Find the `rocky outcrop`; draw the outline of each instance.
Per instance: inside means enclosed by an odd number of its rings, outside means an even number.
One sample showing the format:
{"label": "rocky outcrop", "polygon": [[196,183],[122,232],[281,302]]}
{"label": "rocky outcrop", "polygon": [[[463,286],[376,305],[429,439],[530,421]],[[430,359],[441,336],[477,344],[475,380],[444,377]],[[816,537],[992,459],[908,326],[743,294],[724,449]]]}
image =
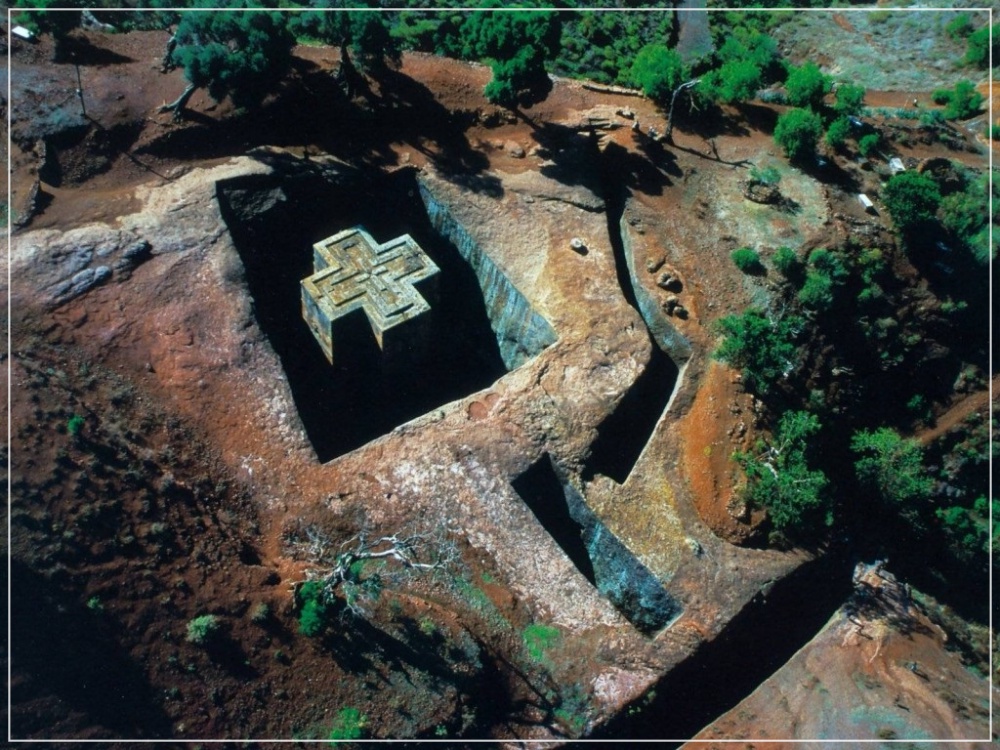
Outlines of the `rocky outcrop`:
{"label": "rocky outcrop", "polygon": [[930,618],[920,601],[921,596],[899,581],[880,564],[859,564],[855,572],[853,596],[809,643],[743,702],[702,730],[686,748],[701,750],[714,746],[712,738],[779,738],[786,741],[769,746],[786,748],[796,747],[795,741],[839,739],[846,742],[853,740],[968,741],[966,748],[989,742],[990,686],[986,679],[965,668],[958,654],[946,648],[949,636]]}

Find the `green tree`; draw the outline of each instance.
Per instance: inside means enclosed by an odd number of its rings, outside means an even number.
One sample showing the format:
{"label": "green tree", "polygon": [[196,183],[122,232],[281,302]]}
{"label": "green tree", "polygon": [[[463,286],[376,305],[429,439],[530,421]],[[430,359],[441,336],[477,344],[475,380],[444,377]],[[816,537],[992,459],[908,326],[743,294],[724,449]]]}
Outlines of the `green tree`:
{"label": "green tree", "polygon": [[[287,26],[285,15],[274,11],[256,9],[256,0],[231,0],[226,7],[246,9],[242,12],[195,11],[183,14],[175,35],[176,46],[171,55],[173,63],[183,68],[190,85],[175,102],[161,107],[161,111],[174,111],[178,116],[195,90],[205,87],[214,100],[221,101],[229,95],[236,107],[256,107],[285,75],[290,66],[294,38]],[[219,7],[221,0],[198,0],[196,7]]]}
{"label": "green tree", "polygon": [[762,84],[763,78],[762,72],[757,63],[749,59],[735,59],[726,62],[718,69],[713,72],[713,77],[709,79],[709,83],[714,86],[715,98],[725,103],[732,103],[748,100],[755,97]]}
{"label": "green tree", "polygon": [[850,84],[842,84],[836,88],[835,97],[835,102],[834,109],[839,113],[843,115],[856,115],[860,113],[863,107],[866,90],[863,86]]}
{"label": "green tree", "polygon": [[938,89],[932,92],[932,99],[936,103],[945,105],[944,118],[951,120],[968,119],[978,113],[984,100],[983,95],[977,91],[973,83],[966,80],[958,82],[953,89]]}
{"label": "green tree", "polygon": [[459,30],[462,58],[487,60],[492,68],[493,78],[483,91],[487,99],[507,107],[516,106],[519,97],[524,91],[547,92],[551,85],[545,69],[545,61],[554,57],[559,50],[561,30],[561,23],[558,14],[544,11],[490,11],[467,15],[462,21]]}
{"label": "green tree", "polygon": [[834,120],[827,129],[825,137],[827,144],[833,148],[839,148],[843,145],[850,133],[850,124],[849,119],[845,116],[841,116]]}
{"label": "green tree", "polygon": [[[967,48],[964,60],[965,64],[985,69],[988,65],[990,57],[990,26],[985,26],[970,34],[967,39]],[[1000,57],[1000,52],[997,47],[1000,43],[1000,24],[995,24],[992,28],[992,54],[995,61]]]}
{"label": "green tree", "polygon": [[796,108],[786,112],[779,117],[774,132],[774,139],[791,161],[801,161],[815,154],[816,144],[822,133],[822,123],[820,117],[809,109]]}
{"label": "green tree", "polygon": [[861,138],[858,142],[859,151],[863,157],[867,157],[876,151],[879,146],[881,139],[879,133],[870,133],[861,137]]}
{"label": "green tree", "polygon": [[880,499],[888,504],[899,508],[905,517],[915,519],[919,511],[915,504],[928,498],[933,489],[934,482],[923,467],[923,451],[919,441],[912,439],[904,439],[894,429],[883,427],[873,431],[862,430],[855,433],[851,441],[851,448],[856,455],[855,468],[858,479],[866,486],[876,492]]}
{"label": "green tree", "polygon": [[717,102],[732,103],[752,99],[761,87],[776,79],[782,71],[777,44],[772,38],[759,31],[740,26],[732,29],[721,44],[716,54],[719,67],[703,75],[696,93],[698,99],[704,102]]}
{"label": "green tree", "polygon": [[818,418],[804,411],[793,411],[783,414],[772,442],[758,441],[753,452],[736,452],[733,457],[744,470],[747,480],[742,497],[750,507],[765,507],[776,530],[793,535],[816,529],[822,524],[829,525],[831,521],[830,504],[825,492],[828,482],[823,471],[810,468],[807,456],[809,441],[821,428]]}
{"label": "green tree", "polygon": [[928,175],[908,170],[895,175],[887,182],[883,191],[882,198],[896,226],[903,232],[908,232],[933,219],[941,201],[941,197],[937,183]]}
{"label": "green tree", "polygon": [[661,44],[650,44],[643,47],[636,56],[630,70],[630,79],[633,84],[641,88],[648,97],[662,104],[667,102],[676,88],[684,81],[686,74],[679,53]]}
{"label": "green tree", "polygon": [[392,35],[386,13],[379,11],[377,3],[366,11],[364,3],[352,3],[339,0],[314,0],[313,7],[321,9],[333,9],[337,12],[310,11],[292,16],[292,26],[297,34],[310,36],[340,49],[340,65],[338,78],[346,87],[348,96],[353,96],[361,80],[357,68],[368,71],[378,71],[388,64],[397,65],[401,62],[401,53],[397,39]]}
{"label": "green tree", "polygon": [[[81,21],[81,11],[76,9],[84,7],[82,0],[16,0],[10,5],[14,9],[25,9],[13,15],[15,23],[21,24],[35,33],[49,33],[55,41],[55,57],[61,58],[62,41],[68,33],[79,26]],[[67,10],[49,10],[52,8],[59,8]]]}
{"label": "green tree", "polygon": [[802,269],[802,265],[796,253],[792,248],[785,246],[781,246],[776,251],[772,259],[775,267],[784,277],[789,279],[796,278],[800,275]]}
{"label": "green tree", "polygon": [[763,269],[760,259],[756,251],[749,247],[743,247],[732,252],[731,259],[740,271],[747,274],[753,274],[761,272]]}
{"label": "green tree", "polygon": [[725,337],[714,353],[715,358],[741,369],[744,384],[747,390],[759,394],[767,393],[774,384],[793,370],[797,351],[794,341],[801,327],[801,320],[791,315],[772,320],[760,309],[750,308],[740,315],[729,315],[719,319],[715,329]]}
{"label": "green tree", "polygon": [[785,85],[788,103],[796,107],[809,107],[816,109],[822,105],[824,97],[832,88],[832,78],[822,73],[818,66],[812,62],[807,62],[800,67],[791,67]]}
{"label": "green tree", "polygon": [[988,265],[991,258],[989,243],[989,179],[984,175],[978,179],[970,180],[963,190],[954,192],[941,199],[939,213],[942,224],[963,247],[982,265]]}

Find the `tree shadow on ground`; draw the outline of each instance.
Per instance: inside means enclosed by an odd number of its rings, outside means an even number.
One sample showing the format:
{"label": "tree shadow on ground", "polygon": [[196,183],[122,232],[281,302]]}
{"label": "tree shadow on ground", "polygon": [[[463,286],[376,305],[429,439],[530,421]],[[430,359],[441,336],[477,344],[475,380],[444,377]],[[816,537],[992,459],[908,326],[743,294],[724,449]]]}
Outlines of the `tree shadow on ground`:
{"label": "tree shadow on ground", "polygon": [[13,559],[11,582],[11,660],[16,678],[11,694],[13,709],[13,735],[24,736],[47,731],[50,727],[32,726],[23,714],[16,711],[17,704],[54,694],[88,717],[87,721],[101,726],[117,737],[147,738],[164,737],[170,735],[170,721],[157,704],[143,670],[121,647],[122,630],[108,615],[88,610],[69,592],[59,590],[50,580]]}
{"label": "tree shadow on ground", "polygon": [[604,155],[607,163],[617,181],[631,189],[650,195],[662,195],[664,188],[674,185],[672,177],[678,177],[683,174],[677,165],[675,156],[658,144],[644,144],[640,147],[647,156],[626,149],[615,143],[610,143],[605,149]]}
{"label": "tree shadow on ground", "polygon": [[[483,172],[490,166],[487,157],[472,147],[465,135],[465,129],[472,124],[473,115],[461,116],[442,105],[427,86],[395,70],[386,68],[376,73],[375,79],[379,85],[379,94],[373,105],[379,136],[390,142],[402,142],[417,150],[429,159],[444,177],[465,177],[465,184],[475,190],[503,194],[498,181],[484,179]],[[474,175],[478,180],[469,180]]]}
{"label": "tree shadow on ground", "polygon": [[94,45],[87,37],[75,34],[69,34],[61,39],[59,43],[59,50],[60,58],[71,64],[75,64],[83,66],[100,66],[131,63],[136,61],[132,58],[102,47]]}

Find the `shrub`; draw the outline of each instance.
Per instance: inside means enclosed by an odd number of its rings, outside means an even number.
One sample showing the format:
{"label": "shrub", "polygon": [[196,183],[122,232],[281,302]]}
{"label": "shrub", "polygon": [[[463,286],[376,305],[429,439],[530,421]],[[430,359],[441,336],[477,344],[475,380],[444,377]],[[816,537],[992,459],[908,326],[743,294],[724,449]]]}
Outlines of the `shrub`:
{"label": "shrub", "polygon": [[67,431],[72,437],[76,438],[80,435],[85,424],[85,419],[81,415],[74,414],[67,420]]}
{"label": "shrub", "polygon": [[938,89],[932,92],[932,98],[935,103],[945,105],[944,118],[951,120],[967,119],[977,114],[984,100],[983,95],[978,92],[972,82],[964,80],[958,82],[953,89]]}
{"label": "shrub", "polygon": [[218,637],[221,632],[221,621],[216,615],[206,614],[194,618],[188,623],[186,640],[196,645],[207,645]]}
{"label": "shrub", "polygon": [[328,739],[333,741],[361,739],[364,735],[367,724],[367,716],[363,714],[357,708],[347,707],[339,710],[330,730]]}
{"label": "shrub", "polygon": [[747,477],[747,485],[743,492],[743,499],[750,507],[767,507],[769,518],[777,531],[794,534],[813,530],[821,524],[830,525],[832,519],[825,491],[828,482],[822,471],[810,469],[807,457],[808,440],[822,427],[817,417],[804,411],[785,412],[780,421],[774,438],[770,444],[759,442],[754,453],[736,452],[733,457],[742,467]]}
{"label": "shrub", "polygon": [[880,136],[874,132],[863,136],[858,142],[859,150],[863,157],[867,157],[876,151],[880,143]]}
{"label": "shrub", "polygon": [[268,604],[264,602],[260,602],[251,610],[250,618],[253,623],[260,625],[267,623],[271,615],[271,610]]}
{"label": "shrub", "polygon": [[297,596],[299,607],[299,632],[309,637],[319,636],[325,630],[329,623],[332,608],[321,582],[315,580],[303,583],[298,589]]}
{"label": "shrub", "polygon": [[558,628],[541,624],[533,623],[526,628],[523,634],[523,641],[530,657],[535,661],[543,661],[546,651],[552,647],[559,639],[561,634]]}
{"label": "shrub", "polygon": [[843,145],[850,133],[850,122],[845,115],[834,120],[830,125],[827,130],[825,138],[827,144],[833,148],[839,148]]}
{"label": "shrub", "polygon": [[774,133],[775,140],[790,160],[797,161],[802,160],[814,154],[817,141],[822,133],[822,124],[819,116],[810,110],[798,108],[787,111],[778,118]]}
{"label": "shrub", "polygon": [[778,169],[774,167],[770,167],[758,168],[756,165],[751,167],[749,176],[751,182],[771,186],[775,186],[779,184],[781,180],[781,175]]}
{"label": "shrub", "polygon": [[941,198],[937,184],[930,176],[913,171],[906,171],[895,175],[886,183],[882,198],[897,227],[902,231],[908,231],[933,219]]}
{"label": "shrub", "polygon": [[832,89],[832,81],[830,77],[822,73],[817,65],[812,62],[807,62],[800,67],[790,69],[785,85],[788,100],[791,105],[798,107],[810,107],[817,108],[822,105],[824,97]]}
{"label": "shrub", "polygon": [[792,278],[798,275],[801,271],[802,265],[795,251],[785,245],[777,249],[772,259],[775,267],[785,278]]}
{"label": "shrub", "polygon": [[964,13],[960,13],[945,25],[945,31],[948,36],[954,40],[965,38],[969,36],[973,30],[972,24],[968,15]]}
{"label": "shrub", "polygon": [[743,247],[732,252],[731,256],[732,260],[739,270],[747,274],[757,273],[763,270],[758,253],[751,248],[747,247]]}
{"label": "shrub", "polygon": [[761,309],[750,308],[740,315],[729,315],[719,319],[714,328],[726,337],[713,354],[715,358],[741,369],[744,384],[747,390],[759,394],[767,393],[774,383],[789,373],[793,368],[797,349],[794,342],[802,322],[792,315],[771,321]]}

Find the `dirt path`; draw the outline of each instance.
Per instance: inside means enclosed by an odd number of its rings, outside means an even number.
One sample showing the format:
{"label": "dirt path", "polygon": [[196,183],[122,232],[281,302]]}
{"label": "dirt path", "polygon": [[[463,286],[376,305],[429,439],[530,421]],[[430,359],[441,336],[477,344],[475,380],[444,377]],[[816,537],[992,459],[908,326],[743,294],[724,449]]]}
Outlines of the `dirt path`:
{"label": "dirt path", "polygon": [[[949,432],[964,421],[967,416],[975,412],[988,410],[990,405],[990,390],[984,390],[967,395],[955,403],[943,414],[936,419],[934,427],[918,433],[917,436],[923,444],[928,445]],[[995,376],[992,381],[992,388],[994,392],[1000,384],[1000,376]]]}

